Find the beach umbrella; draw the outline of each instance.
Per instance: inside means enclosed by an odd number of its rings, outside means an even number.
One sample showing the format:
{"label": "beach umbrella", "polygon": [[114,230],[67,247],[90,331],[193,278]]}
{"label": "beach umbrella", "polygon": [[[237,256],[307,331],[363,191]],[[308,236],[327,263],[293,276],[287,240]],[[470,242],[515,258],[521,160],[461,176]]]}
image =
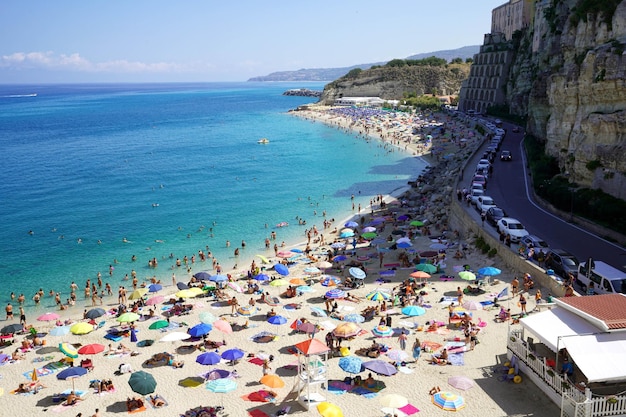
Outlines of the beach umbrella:
{"label": "beach umbrella", "polygon": [[275,279],[270,282],[270,286],[277,287],[289,285],[289,282],[284,279]]}
{"label": "beach umbrella", "polygon": [[256,256],[256,257],[260,258],[263,264],[268,264],[270,263],[268,259],[265,256],[258,254],[254,256]]}
{"label": "beach umbrella", "polygon": [[294,253],[290,251],[279,251],[277,254],[278,257],[283,258],[289,258],[295,255],[294,254]]}
{"label": "beach umbrella", "polygon": [[355,235],[354,231],[349,230],[351,231],[346,230],[346,231],[341,232],[339,236],[341,238],[347,238],[355,236]]}
{"label": "beach umbrella", "polygon": [[297,253],[303,253],[303,251],[301,249],[297,248],[293,248],[289,250],[292,252]]}
{"label": "beach umbrella", "polygon": [[366,232],[362,233],[362,237],[367,240],[371,240],[377,237],[377,233],[372,231],[368,232]]}
{"label": "beach umbrella", "polygon": [[320,278],[320,282],[322,286],[333,286],[338,285],[341,283],[341,279],[335,276],[329,275],[325,275]]}
{"label": "beach umbrella", "polygon": [[339,359],[339,363],[338,364],[340,368],[344,371],[349,373],[356,374],[362,372],[364,369],[362,365],[363,361],[359,357],[355,356],[347,356]]}
{"label": "beach umbrella", "polygon": [[212,330],[212,326],[209,324],[201,323],[194,326],[188,330],[188,334],[192,336],[193,337],[198,337],[203,336],[207,334]]}
{"label": "beach umbrella", "polygon": [[344,224],[344,226],[347,228],[354,228],[358,227],[359,224],[357,222],[353,221],[349,221]]}
{"label": "beach umbrella", "polygon": [[126,312],[128,313],[124,313],[117,318],[116,320],[121,323],[125,323],[134,322],[138,320],[139,320],[140,316],[138,314],[131,312]]}
{"label": "beach umbrella", "polygon": [[406,236],[406,232],[404,230],[396,229],[392,231],[391,234],[397,236]]}
{"label": "beach umbrella", "polygon": [[429,248],[435,250],[443,250],[447,249],[447,245],[446,245],[442,243],[434,243],[430,245]]}
{"label": "beach umbrella", "polygon": [[376,232],[377,229],[376,228],[371,226],[366,226],[368,227],[365,227],[361,230],[365,233],[374,232]]}
{"label": "beach umbrella", "polygon": [[361,269],[356,267],[351,267],[349,270],[350,275],[351,275],[355,278],[359,279],[363,279],[366,277],[366,273]]}
{"label": "beach umbrella", "polygon": [[212,313],[208,312],[203,312],[199,314],[199,319],[202,323],[211,324],[216,321],[216,318]]}
{"label": "beach umbrella", "polygon": [[406,215],[401,215],[397,217],[396,220],[401,221],[405,221],[410,219],[410,217]]}
{"label": "beach umbrella", "polygon": [[228,276],[224,275],[219,274],[215,275],[214,275],[209,278],[210,281],[218,283],[220,282],[224,282],[229,280]]}
{"label": "beach umbrella", "polygon": [[60,317],[57,313],[49,312],[43,314],[38,317],[37,318],[38,321],[51,321],[59,319]]}
{"label": "beach umbrella", "polygon": [[244,305],[237,308],[237,313],[243,316],[250,316],[257,312],[258,310],[256,306]]}
{"label": "beach umbrella", "polygon": [[230,288],[239,293],[243,293],[244,291],[242,287],[237,283],[233,282],[228,282],[226,285]]}
{"label": "beach umbrella", "polygon": [[343,414],[340,408],[334,404],[325,401],[320,403],[316,406],[318,411],[322,417],[343,417]]}
{"label": "beach umbrella", "polygon": [[282,388],[285,386],[285,382],[277,375],[273,374],[266,374],[261,378],[259,382],[266,386],[270,387],[271,388]]}
{"label": "beach umbrella", "polygon": [[267,319],[267,322],[274,325],[281,325],[286,323],[287,321],[288,320],[284,317],[280,315],[276,315]]}
{"label": "beach umbrella", "polygon": [[104,345],[96,343],[92,343],[94,344],[88,344],[83,346],[79,348],[78,353],[81,354],[96,354],[104,351],[105,347]]}
{"label": "beach umbrella", "polygon": [[481,310],[483,309],[483,305],[479,302],[477,301],[470,300],[463,302],[463,308],[465,308],[467,310]]}
{"label": "beach umbrella", "polygon": [[390,299],[390,295],[387,293],[379,290],[376,290],[372,291],[366,295],[366,299],[373,301],[386,301]]}
{"label": "beach umbrella", "polygon": [[404,314],[404,315],[413,317],[422,315],[426,313],[425,309],[421,307],[413,305],[405,307],[400,311]]}
{"label": "beach umbrella", "polygon": [[23,325],[18,323],[13,323],[15,324],[10,324],[5,326],[0,329],[0,333],[3,334],[12,334],[21,332],[24,328]]}
{"label": "beach umbrella", "polygon": [[346,260],[347,258],[347,256],[343,255],[337,255],[332,258],[332,261],[336,262],[340,262]]}
{"label": "beach umbrella", "polygon": [[87,334],[93,331],[95,327],[91,324],[86,322],[79,322],[72,325],[71,324],[70,331],[71,333],[77,335],[82,335]]}
{"label": "beach umbrella", "polygon": [[88,370],[82,367],[71,367],[65,369],[61,371],[57,374],[57,379],[62,380],[66,380],[70,379],[72,382],[72,391],[75,391],[74,379],[78,378],[87,374]]}
{"label": "beach umbrella", "polygon": [[181,282],[177,282],[176,287],[180,290],[190,289],[189,288],[189,286],[185,283]]}
{"label": "beach umbrella", "polygon": [[217,364],[221,362],[221,357],[215,352],[210,351],[212,352],[206,352],[201,354],[197,356],[196,361],[196,362],[201,364],[204,365],[213,365]]}
{"label": "beach umbrella", "polygon": [[332,263],[331,263],[327,261],[320,261],[317,263],[317,267],[323,269],[327,269],[332,267]]}
{"label": "beach umbrella", "polygon": [[199,287],[192,287],[187,290],[188,291],[195,296],[193,297],[204,294],[204,289]]}
{"label": "beach umbrella", "polygon": [[70,344],[66,342],[59,344],[59,350],[68,357],[73,358],[78,358],[78,353],[75,347]]}
{"label": "beach umbrella", "polygon": [[170,332],[159,340],[161,342],[172,342],[190,339],[191,337],[192,336],[187,333],[179,332]]}
{"label": "beach umbrella", "polygon": [[442,391],[435,393],[432,397],[432,401],[435,405],[444,410],[449,411],[457,411],[465,407],[465,403],[464,398],[458,395],[451,392]]}
{"label": "beach umbrella", "polygon": [[352,314],[348,314],[343,317],[343,321],[347,322],[358,323],[362,323],[366,320],[365,319],[362,315],[354,313],[350,313]]}
{"label": "beach umbrella", "polygon": [[419,270],[417,271],[415,271],[408,275],[411,277],[421,279],[427,279],[431,277],[431,275],[423,271]]}
{"label": "beach umbrella", "polygon": [[422,271],[429,274],[433,274],[437,272],[437,268],[435,265],[427,263],[420,263],[415,266],[415,270]]}
{"label": "beach umbrella", "polygon": [[297,324],[295,329],[298,331],[304,332],[305,333],[312,334],[316,333],[318,329],[316,325],[310,322],[307,322],[303,323]]}
{"label": "beach umbrella", "polygon": [[419,253],[420,257],[427,258],[432,258],[437,256],[439,254],[435,251],[424,251]]}
{"label": "beach umbrella", "polygon": [[204,378],[198,377],[188,377],[179,381],[178,385],[187,388],[196,388],[203,384],[205,382]]}
{"label": "beach umbrella", "polygon": [[198,294],[194,292],[193,292],[191,288],[187,288],[189,289],[184,289],[177,292],[175,295],[176,298],[192,298],[196,296]]}
{"label": "beach umbrella", "polygon": [[477,272],[481,275],[486,276],[495,276],[501,274],[501,270],[497,268],[491,266],[487,266],[487,267],[480,268]]}
{"label": "beach umbrella", "polygon": [[346,292],[337,288],[329,290],[325,293],[325,297],[329,299],[340,299],[345,297],[346,296]]}
{"label": "beach umbrella", "polygon": [[0,364],[3,364],[11,359],[11,356],[3,353],[0,353]]}
{"label": "beach umbrella", "polygon": [[209,381],[221,379],[230,377],[232,373],[228,371],[223,369],[214,369],[206,373],[202,374],[202,376],[204,380]]}
{"label": "beach umbrella", "polygon": [[403,241],[396,244],[397,247],[403,249],[409,248],[413,246],[414,245],[410,242]]}
{"label": "beach umbrella", "polygon": [[229,361],[235,361],[242,358],[244,356],[244,352],[240,349],[232,348],[234,349],[229,349],[223,352],[221,355],[222,358]]}
{"label": "beach umbrella", "polygon": [[148,291],[148,289],[146,288],[140,288],[135,290],[134,290],[128,298],[130,300],[137,300],[142,298]]}
{"label": "beach umbrella", "polygon": [[219,330],[224,333],[229,334],[233,333],[232,326],[225,320],[219,319],[214,322],[213,325],[214,328]]}
{"label": "beach umbrella", "polygon": [[163,288],[161,284],[151,284],[150,286],[149,284],[148,291],[151,293],[157,292],[161,290]]}
{"label": "beach umbrella", "polygon": [[217,379],[209,381],[206,385],[206,389],[207,389],[215,393],[227,393],[236,389],[237,385],[233,379],[227,378],[223,378],[221,379]]}
{"label": "beach umbrella", "polygon": [[339,249],[347,247],[345,246],[347,245],[343,242],[335,242],[330,245],[332,249]]}
{"label": "beach umbrella", "polygon": [[171,324],[165,320],[158,320],[150,324],[149,329],[156,330],[156,329],[160,329],[168,327]]}
{"label": "beach umbrella", "polygon": [[199,272],[198,272],[193,275],[196,279],[204,281],[205,280],[209,280],[211,276],[210,273],[209,273],[205,271],[201,271]]}
{"label": "beach umbrella", "polygon": [[270,277],[266,274],[265,274],[262,273],[255,276],[254,277],[255,280],[260,281],[266,281],[270,280]]}
{"label": "beach umbrella", "polygon": [[305,273],[310,274],[314,274],[321,273],[321,271],[318,267],[314,266],[312,267],[306,267],[304,270]]}
{"label": "beach umbrella", "polygon": [[91,319],[95,319],[105,315],[106,313],[105,309],[99,308],[94,308],[89,310],[88,310],[86,314],[85,315],[86,318]]}
{"label": "beach umbrella", "polygon": [[373,360],[362,363],[364,368],[376,373],[380,375],[390,376],[395,374],[398,372],[397,368],[389,363],[382,360]]}
{"label": "beach umbrella", "polygon": [[154,305],[162,303],[164,301],[164,297],[159,295],[149,298],[146,302],[146,305]]}
{"label": "beach umbrella", "polygon": [[379,401],[384,407],[388,407],[394,409],[398,409],[406,406],[409,402],[407,398],[401,395],[397,394],[388,394],[381,397]]}
{"label": "beach umbrella", "polygon": [[407,359],[408,358],[408,354],[402,350],[394,349],[386,352],[387,357],[395,362],[401,362]]}
{"label": "beach umbrella", "polygon": [[409,223],[412,226],[419,227],[424,226],[424,223],[422,221],[416,220],[414,220]]}
{"label": "beach umbrella", "polygon": [[475,386],[475,384],[474,380],[464,376],[452,376],[448,378],[448,383],[455,388],[462,390],[467,390]]}
{"label": "beach umbrella", "polygon": [[384,244],[387,242],[384,238],[378,237],[370,241],[370,244],[373,245],[379,245]]}
{"label": "beach umbrella", "polygon": [[274,270],[279,274],[283,276],[287,276],[289,275],[289,271],[288,267],[282,264],[275,264],[274,266]]}
{"label": "beach umbrella", "polygon": [[393,329],[385,325],[379,325],[372,329],[372,333],[377,337],[391,337],[394,333]]}
{"label": "beach umbrella", "polygon": [[321,308],[313,306],[309,306],[314,316],[323,317],[327,317],[327,313]]}
{"label": "beach umbrella", "polygon": [[348,322],[343,322],[337,326],[332,332],[336,337],[348,338],[353,337],[359,334],[361,330],[359,326],[354,323]]}
{"label": "beach umbrella", "polygon": [[70,330],[70,326],[55,326],[50,330],[49,335],[52,336],[62,336],[67,334]]}
{"label": "beach umbrella", "polygon": [[306,281],[305,281],[301,278],[293,278],[289,280],[289,283],[295,285],[299,286],[302,285],[306,285]]}
{"label": "beach umbrella", "polygon": [[152,394],[156,389],[157,383],[152,375],[144,371],[138,371],[132,373],[128,381],[130,386],[133,391],[141,395],[145,395]]}
{"label": "beach umbrella", "polygon": [[469,281],[473,281],[476,280],[476,275],[470,271],[462,271],[458,273],[458,274],[461,279]]}

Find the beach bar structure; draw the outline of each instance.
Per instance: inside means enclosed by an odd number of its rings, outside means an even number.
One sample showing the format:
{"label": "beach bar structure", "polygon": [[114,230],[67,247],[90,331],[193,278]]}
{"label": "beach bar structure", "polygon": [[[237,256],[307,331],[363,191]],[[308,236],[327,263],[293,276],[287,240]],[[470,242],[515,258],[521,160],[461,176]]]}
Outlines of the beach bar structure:
{"label": "beach bar structure", "polygon": [[512,325],[507,343],[507,354],[509,358],[516,357],[519,368],[526,378],[532,381],[554,402],[561,407],[561,416],[572,417],[583,417],[626,416],[626,361],[623,356],[626,351],[626,294],[606,294],[575,297],[563,297],[554,300],[555,308],[528,315],[520,320],[521,326]]}
{"label": "beach bar structure", "polygon": [[297,352],[298,360],[298,375],[292,391],[297,393],[299,403],[307,410],[326,400],[326,396],[322,392],[328,385],[327,359],[330,348],[324,343],[314,338],[311,338],[307,340],[294,345]]}

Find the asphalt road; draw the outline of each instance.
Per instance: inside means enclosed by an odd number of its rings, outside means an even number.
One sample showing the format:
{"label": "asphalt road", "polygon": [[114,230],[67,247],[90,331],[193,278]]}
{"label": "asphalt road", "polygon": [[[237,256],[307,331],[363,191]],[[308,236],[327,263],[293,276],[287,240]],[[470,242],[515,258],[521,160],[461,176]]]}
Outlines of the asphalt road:
{"label": "asphalt road", "polygon": [[[532,200],[529,190],[531,186],[531,178],[525,165],[525,156],[522,149],[523,132],[516,133],[512,132],[514,125],[503,123],[507,133],[502,143],[500,150],[510,150],[513,155],[513,160],[509,162],[500,161],[498,154],[494,162],[493,173],[489,179],[486,194],[492,197],[498,206],[505,210],[508,216],[518,219],[530,233],[543,239],[553,248],[564,249],[575,255],[581,262],[585,262],[589,257],[599,261],[603,261],[626,272],[626,249],[611,242],[605,240],[571,223],[544,210]],[[469,187],[474,168],[489,144],[485,143],[474,156],[465,169],[463,179],[459,185]],[[476,221],[480,224],[480,217],[473,205],[468,210]],[[498,236],[496,229],[486,222],[484,228],[491,231],[494,236]],[[517,250],[517,245],[512,245],[512,250]]]}

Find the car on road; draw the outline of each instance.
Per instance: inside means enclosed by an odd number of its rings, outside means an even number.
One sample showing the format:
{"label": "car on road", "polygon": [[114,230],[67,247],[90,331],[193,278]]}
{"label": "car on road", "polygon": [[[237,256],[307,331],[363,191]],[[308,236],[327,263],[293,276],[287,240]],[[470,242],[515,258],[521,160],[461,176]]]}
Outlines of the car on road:
{"label": "car on road", "polygon": [[486,212],[486,221],[490,224],[495,227],[497,226],[497,222],[502,218],[507,216],[504,210],[499,207],[495,206],[494,207],[490,207]]}
{"label": "car on road", "polygon": [[477,189],[472,189],[470,193],[470,198],[471,204],[476,205],[477,198],[483,195],[484,195],[484,191]]}
{"label": "car on road", "polygon": [[545,261],[545,268],[553,270],[555,274],[567,279],[570,274],[575,277],[577,273],[580,262],[573,254],[561,249],[550,249],[547,253]]}
{"label": "car on road", "polygon": [[477,198],[476,207],[477,211],[482,214],[484,212],[486,216],[486,212],[489,208],[497,206],[492,198],[493,197],[482,195]]}
{"label": "car on road", "polygon": [[512,156],[511,152],[507,150],[503,150],[501,153],[500,158],[501,161],[510,161],[512,160]]}
{"label": "car on road", "polygon": [[481,159],[478,163],[476,167],[477,171],[479,169],[489,169],[489,168],[491,164],[488,159]]}
{"label": "car on road", "polygon": [[510,235],[511,242],[519,242],[521,238],[530,234],[517,219],[506,217],[502,217],[497,223],[497,227],[499,232],[505,235]]}
{"label": "car on road", "polygon": [[485,176],[481,175],[475,175],[472,179],[472,183],[479,183],[483,185],[483,188],[486,188],[487,183],[487,179]]}

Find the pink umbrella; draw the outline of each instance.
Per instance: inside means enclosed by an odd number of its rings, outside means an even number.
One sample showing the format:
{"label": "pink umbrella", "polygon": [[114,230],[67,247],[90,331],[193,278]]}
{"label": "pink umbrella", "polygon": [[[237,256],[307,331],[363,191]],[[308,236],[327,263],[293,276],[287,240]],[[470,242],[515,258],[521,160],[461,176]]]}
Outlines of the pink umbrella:
{"label": "pink umbrella", "polygon": [[160,296],[155,296],[148,299],[146,302],[147,305],[155,305],[160,303],[164,301],[164,296],[162,296],[158,295]]}
{"label": "pink umbrella", "polygon": [[43,314],[38,317],[37,318],[38,321],[51,321],[59,319],[60,317],[57,313],[49,312]]}
{"label": "pink umbrella", "polygon": [[239,293],[243,293],[244,291],[242,287],[238,284],[234,282],[228,282],[227,285],[230,288]]}
{"label": "pink umbrella", "polygon": [[233,330],[231,326],[227,321],[223,320],[215,320],[217,321],[213,322],[213,327],[223,332],[224,333],[229,334],[233,333]]}
{"label": "pink umbrella", "polygon": [[293,252],[289,251],[279,251],[277,254],[278,257],[283,258],[289,258],[295,255]]}

